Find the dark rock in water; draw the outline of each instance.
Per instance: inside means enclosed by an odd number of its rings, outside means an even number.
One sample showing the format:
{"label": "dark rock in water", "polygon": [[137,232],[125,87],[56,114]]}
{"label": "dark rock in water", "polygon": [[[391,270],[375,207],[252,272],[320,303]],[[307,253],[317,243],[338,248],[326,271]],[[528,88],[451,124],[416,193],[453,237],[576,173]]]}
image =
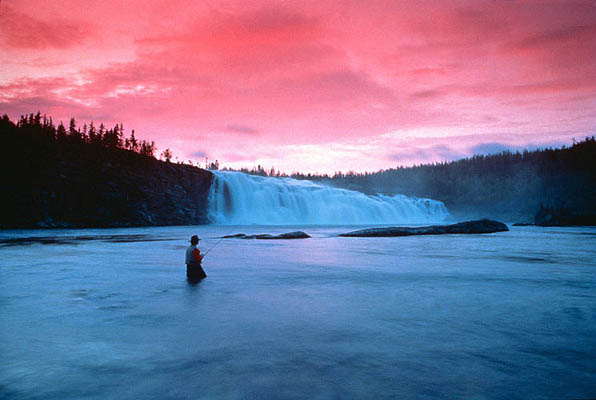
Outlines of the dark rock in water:
{"label": "dark rock in water", "polygon": [[239,234],[229,235],[224,236],[221,238],[246,238],[247,235],[240,233]]}
{"label": "dark rock in water", "polygon": [[462,234],[489,233],[500,232],[509,230],[505,224],[497,221],[484,219],[480,220],[463,222],[451,225],[440,225],[421,227],[398,227],[376,228],[367,229],[350,232],[338,235],[345,237],[392,237],[399,236],[422,235],[451,234]]}
{"label": "dark rock in water", "polygon": [[310,238],[310,236],[304,232],[300,231],[296,231],[292,232],[286,233],[271,237],[273,238],[278,239],[301,239]]}
{"label": "dark rock in water", "polygon": [[264,234],[248,235],[242,234],[238,234],[223,236],[223,238],[228,238],[251,239],[301,239],[310,238],[309,235],[301,231],[296,231],[294,232],[285,233],[278,235]]}

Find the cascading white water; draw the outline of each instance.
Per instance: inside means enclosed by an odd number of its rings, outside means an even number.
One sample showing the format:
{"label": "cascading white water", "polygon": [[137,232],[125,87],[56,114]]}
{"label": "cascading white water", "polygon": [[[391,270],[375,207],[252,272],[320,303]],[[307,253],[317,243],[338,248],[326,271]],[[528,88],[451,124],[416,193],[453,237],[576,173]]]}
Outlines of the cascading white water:
{"label": "cascading white water", "polygon": [[237,172],[214,171],[214,179],[209,196],[209,219],[216,224],[248,224],[271,225],[315,224],[328,225],[359,224],[391,224],[398,223],[407,224],[437,222],[444,220],[448,215],[447,209],[442,202],[429,199],[408,197],[403,195],[388,196],[382,195],[371,196],[360,192],[332,187],[313,182],[288,178],[272,178],[249,175]]}

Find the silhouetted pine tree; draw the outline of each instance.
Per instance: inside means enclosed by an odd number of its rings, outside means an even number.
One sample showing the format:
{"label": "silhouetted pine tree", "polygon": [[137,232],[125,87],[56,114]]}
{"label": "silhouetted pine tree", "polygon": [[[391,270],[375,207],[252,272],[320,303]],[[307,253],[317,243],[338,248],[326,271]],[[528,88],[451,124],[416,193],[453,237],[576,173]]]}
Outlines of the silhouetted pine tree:
{"label": "silhouetted pine tree", "polygon": [[147,156],[154,157],[155,150],[156,150],[155,144],[152,140],[150,143],[144,140],[143,140],[140,147],[139,154]]}
{"label": "silhouetted pine tree", "polygon": [[88,142],[93,145],[99,144],[100,142],[98,139],[98,135],[95,127],[93,121],[91,121],[89,125],[88,132]]}
{"label": "silhouetted pine tree", "polygon": [[56,135],[59,142],[64,142],[67,136],[67,133],[65,128],[62,122],[61,121],[57,129]]}
{"label": "silhouetted pine tree", "polygon": [[104,124],[102,123],[100,123],[99,129],[97,135],[97,144],[103,144],[104,140],[104,136],[106,132],[106,129]]}

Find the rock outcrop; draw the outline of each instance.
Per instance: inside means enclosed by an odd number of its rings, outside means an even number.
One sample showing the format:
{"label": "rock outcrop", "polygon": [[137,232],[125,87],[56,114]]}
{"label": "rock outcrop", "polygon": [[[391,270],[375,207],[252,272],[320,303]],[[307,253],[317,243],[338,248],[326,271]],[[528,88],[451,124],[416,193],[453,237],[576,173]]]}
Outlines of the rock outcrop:
{"label": "rock outcrop", "polygon": [[9,168],[20,172],[11,175],[8,169],[4,169],[5,184],[9,189],[3,200],[5,204],[0,211],[0,228],[55,228],[118,227],[207,224],[208,195],[213,177],[211,172],[191,166],[166,162],[121,149],[97,149],[81,145],[79,151],[48,152],[42,156],[36,154],[31,162],[28,158],[14,159]]}
{"label": "rock outcrop", "polygon": [[52,122],[39,114],[20,117],[18,124],[12,123],[6,114],[0,117],[0,136],[5,151],[0,159],[0,180],[3,184],[2,203],[0,210],[0,229],[29,228],[55,228],[120,227],[166,225],[192,225],[208,223],[208,196],[213,176],[211,172],[193,166],[157,160],[152,155],[155,150],[154,144],[141,143],[141,148],[128,141],[133,139],[124,138],[122,125],[109,130],[100,129],[91,135],[86,128],[77,129],[73,118],[67,133],[61,125],[57,129]]}
{"label": "rock outcrop", "polygon": [[350,232],[338,235],[344,237],[395,237],[400,236],[423,235],[454,234],[468,234],[489,233],[500,232],[509,230],[505,224],[494,220],[482,219],[483,220],[468,221],[450,225],[440,225],[420,227],[398,227],[376,228],[367,229]]}
{"label": "rock outcrop", "polygon": [[300,231],[295,231],[293,232],[285,233],[277,235],[265,234],[248,235],[240,233],[238,234],[223,236],[223,238],[249,239],[301,239],[310,238],[310,236],[304,232]]}

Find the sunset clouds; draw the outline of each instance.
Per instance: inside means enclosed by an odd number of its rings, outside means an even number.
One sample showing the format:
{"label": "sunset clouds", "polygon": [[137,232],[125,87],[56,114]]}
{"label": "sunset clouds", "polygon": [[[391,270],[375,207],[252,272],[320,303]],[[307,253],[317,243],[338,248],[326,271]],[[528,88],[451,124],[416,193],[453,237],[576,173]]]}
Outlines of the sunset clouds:
{"label": "sunset clouds", "polygon": [[594,133],[596,126],[596,4],[592,1],[438,1],[291,2],[239,1],[62,1],[4,0],[0,2],[0,111],[14,117],[39,110],[64,121],[72,115],[81,121],[123,122],[127,130],[134,128],[141,138],[155,140],[161,148],[170,147],[180,160],[197,159],[203,155],[232,167],[260,165],[291,171],[369,170],[452,159],[491,149],[559,144]]}

